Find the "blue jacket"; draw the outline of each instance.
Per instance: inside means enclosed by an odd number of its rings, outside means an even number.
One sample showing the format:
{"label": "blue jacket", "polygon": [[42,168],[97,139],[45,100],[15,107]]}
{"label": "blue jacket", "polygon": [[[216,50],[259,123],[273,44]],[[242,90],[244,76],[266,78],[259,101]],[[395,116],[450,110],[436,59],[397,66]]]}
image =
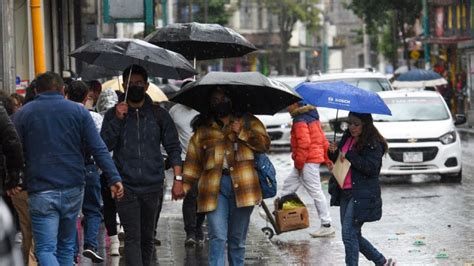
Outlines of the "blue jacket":
{"label": "blue jacket", "polygon": [[[368,144],[359,152],[351,150],[346,153],[346,159],[351,162],[352,178],[352,194],[354,201],[354,222],[359,223],[369,222],[373,221],[380,220],[382,215],[382,207],[381,190],[379,180],[379,175],[382,163],[383,151],[383,145],[375,140]],[[331,177],[329,183],[329,193],[331,196],[331,206],[340,206],[341,189],[334,177]],[[329,157],[334,163],[337,158],[339,150],[341,150],[346,140],[351,135],[347,131],[343,136],[339,144],[339,148],[336,153],[329,152]]]}
{"label": "blue jacket", "polygon": [[98,133],[89,111],[79,104],[66,100],[63,95],[57,92],[46,92],[38,95],[35,100],[21,108],[15,115],[14,122],[22,142],[25,153],[26,171],[26,182],[28,193],[85,185],[86,172],[84,158],[84,151],[89,152],[93,157],[108,179],[108,184],[111,185],[122,180],[103,141]]}
{"label": "blue jacket", "polygon": [[[137,109],[129,108],[128,113],[123,120],[119,120],[115,114],[115,107],[108,110],[105,115],[101,131],[101,135],[110,151],[113,151],[113,157],[116,165],[123,178],[123,182],[125,187],[136,192],[155,192],[162,188],[160,184],[164,179],[164,174],[165,166],[160,147],[162,143],[168,155],[171,166],[181,166],[181,149],[177,131],[175,125],[168,112],[159,106],[154,106],[151,99],[147,95],[143,106]],[[161,120],[160,124],[157,119]]]}

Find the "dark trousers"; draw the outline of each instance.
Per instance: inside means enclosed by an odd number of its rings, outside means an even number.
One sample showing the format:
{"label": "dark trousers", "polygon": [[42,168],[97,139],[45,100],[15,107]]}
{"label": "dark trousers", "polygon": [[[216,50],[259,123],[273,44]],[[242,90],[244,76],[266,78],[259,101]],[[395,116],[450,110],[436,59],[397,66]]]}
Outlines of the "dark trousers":
{"label": "dark trousers", "polygon": [[137,193],[125,187],[124,197],[116,202],[121,224],[123,225],[125,234],[125,265],[142,266],[146,266],[151,265],[154,248],[154,237],[155,221],[159,206],[162,199],[163,190],[161,188],[159,191],[148,193]]}
{"label": "dark trousers", "polygon": [[198,194],[197,183],[195,183],[190,190],[186,195],[183,201],[182,209],[183,217],[185,228],[184,227],[187,237],[199,238],[198,239],[202,240],[203,235],[202,234],[202,225],[205,219],[205,213],[197,213],[197,196]]}
{"label": "dark trousers", "polygon": [[112,197],[111,192],[104,175],[101,175],[101,191],[103,203],[103,212],[104,222],[107,232],[108,236],[112,236],[117,235],[117,225],[116,218],[117,210],[115,201]]}

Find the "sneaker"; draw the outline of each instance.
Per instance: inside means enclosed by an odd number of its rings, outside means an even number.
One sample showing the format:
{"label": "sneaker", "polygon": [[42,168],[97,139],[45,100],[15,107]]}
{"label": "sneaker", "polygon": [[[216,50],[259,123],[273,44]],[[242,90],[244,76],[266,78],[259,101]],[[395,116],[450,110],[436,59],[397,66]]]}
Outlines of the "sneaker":
{"label": "sneaker", "polygon": [[22,239],[23,237],[21,232],[18,232],[15,237],[15,243],[21,244],[22,243]]}
{"label": "sneaker", "polygon": [[120,256],[119,250],[120,244],[120,242],[117,235],[113,235],[115,236],[109,236],[110,242],[109,252],[110,256]]}
{"label": "sneaker", "polygon": [[321,228],[317,231],[309,234],[314,238],[321,237],[326,237],[333,236],[335,235],[335,231],[330,225],[329,227],[321,226]]}
{"label": "sneaker", "polygon": [[258,214],[259,212],[260,217],[265,220],[268,221],[270,221],[264,209],[262,208],[260,208]]}
{"label": "sneaker", "polygon": [[197,242],[196,243],[195,237],[191,236],[187,236],[185,242],[185,246],[187,247],[191,247],[195,246]]}
{"label": "sneaker", "polygon": [[124,241],[125,237],[125,235],[124,230],[122,226],[121,225],[118,231],[118,237],[120,241]]}
{"label": "sneaker", "polygon": [[396,260],[391,258],[390,258],[382,265],[385,266],[395,266],[396,264]]}
{"label": "sneaker", "polygon": [[96,248],[90,247],[92,246],[84,246],[84,250],[82,254],[83,256],[88,258],[92,260],[93,263],[102,263],[104,260],[98,253]]}

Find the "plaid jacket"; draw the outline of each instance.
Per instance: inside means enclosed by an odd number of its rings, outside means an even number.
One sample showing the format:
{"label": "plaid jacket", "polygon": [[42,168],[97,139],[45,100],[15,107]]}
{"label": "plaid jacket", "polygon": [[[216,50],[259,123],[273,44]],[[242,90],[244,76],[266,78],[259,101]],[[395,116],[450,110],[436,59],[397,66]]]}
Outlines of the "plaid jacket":
{"label": "plaid jacket", "polygon": [[[253,206],[259,204],[262,199],[261,190],[257,173],[255,169],[254,160],[254,152],[265,152],[269,149],[270,139],[263,124],[254,115],[248,115],[249,123],[250,127],[242,129],[238,136],[231,130],[230,126],[225,126],[222,128],[215,122],[210,123],[209,125],[200,127],[191,138],[188,148],[183,170],[184,184],[184,190],[187,192],[191,187],[194,182],[198,182],[198,212],[209,212],[215,210],[217,206],[217,202],[220,186],[220,179],[222,174],[224,155],[226,157],[231,175],[234,189],[237,207]],[[242,125],[245,124],[242,118],[230,118],[235,120],[239,119]],[[237,142],[237,150],[234,152],[234,142]]]}

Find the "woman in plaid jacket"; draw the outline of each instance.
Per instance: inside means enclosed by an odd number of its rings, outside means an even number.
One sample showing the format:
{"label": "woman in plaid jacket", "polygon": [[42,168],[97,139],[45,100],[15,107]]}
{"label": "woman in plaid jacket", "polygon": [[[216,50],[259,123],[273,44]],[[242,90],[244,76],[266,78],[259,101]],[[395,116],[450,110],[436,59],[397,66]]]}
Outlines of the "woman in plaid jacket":
{"label": "woman in plaid jacket", "polygon": [[[254,162],[254,152],[265,152],[269,149],[270,139],[263,124],[254,115],[237,116],[233,113],[231,100],[222,89],[217,89],[210,95],[210,110],[208,114],[203,114],[193,122],[194,134],[189,143],[183,170],[184,183],[175,182],[173,192],[175,198],[182,198],[182,187],[186,193],[191,187],[193,183],[198,182],[198,212],[206,213],[208,221],[209,237],[209,265],[225,265],[225,248],[227,243],[229,265],[244,265],[245,253],[245,242],[251,214],[255,205],[261,203],[262,197],[259,181]],[[245,128],[245,124],[250,124],[249,128]],[[244,119],[250,120],[245,123]]]}

